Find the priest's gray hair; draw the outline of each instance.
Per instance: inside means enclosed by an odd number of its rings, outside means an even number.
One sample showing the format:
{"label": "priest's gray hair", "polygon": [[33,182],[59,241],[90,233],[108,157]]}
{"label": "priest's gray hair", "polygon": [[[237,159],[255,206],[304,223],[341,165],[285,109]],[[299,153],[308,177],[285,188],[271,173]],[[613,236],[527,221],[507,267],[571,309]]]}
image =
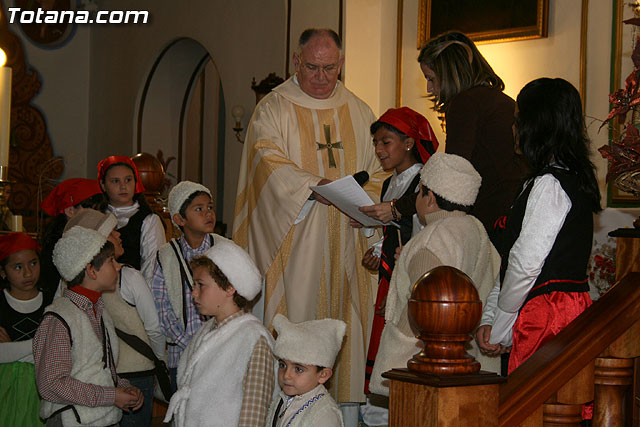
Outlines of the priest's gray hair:
{"label": "priest's gray hair", "polygon": [[302,47],[308,43],[311,38],[317,35],[328,35],[334,42],[340,51],[342,51],[342,42],[338,34],[334,30],[327,28],[309,28],[304,30],[300,36],[298,44],[298,53],[302,48]]}

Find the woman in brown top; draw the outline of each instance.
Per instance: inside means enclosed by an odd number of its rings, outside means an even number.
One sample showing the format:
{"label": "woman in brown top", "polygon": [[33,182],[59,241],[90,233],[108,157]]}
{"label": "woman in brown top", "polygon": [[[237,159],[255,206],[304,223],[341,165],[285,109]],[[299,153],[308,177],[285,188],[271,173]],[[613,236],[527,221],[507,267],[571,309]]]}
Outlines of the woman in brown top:
{"label": "woman in brown top", "polygon": [[472,212],[483,224],[495,245],[493,230],[507,213],[525,175],[525,170],[520,158],[514,151],[512,127],[514,119],[515,101],[503,92],[504,84],[468,37],[458,32],[450,32],[431,39],[421,50],[418,60],[427,81],[427,89],[434,104],[434,110],[444,114],[446,125],[446,152],[459,155],[469,160],[482,177],[482,183]]}

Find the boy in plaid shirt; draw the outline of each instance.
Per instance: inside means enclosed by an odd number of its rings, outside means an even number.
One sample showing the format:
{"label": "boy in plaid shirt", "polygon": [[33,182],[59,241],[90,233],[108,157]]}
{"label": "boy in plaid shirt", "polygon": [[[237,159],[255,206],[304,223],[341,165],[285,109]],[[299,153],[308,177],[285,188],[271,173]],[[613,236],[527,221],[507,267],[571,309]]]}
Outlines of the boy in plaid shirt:
{"label": "boy in plaid shirt", "polygon": [[42,398],[40,416],[47,421],[47,426],[67,426],[78,425],[109,426],[117,424],[122,416],[122,410],[136,410],[143,405],[143,394],[126,380],[118,377],[115,362],[118,357],[118,342],[111,318],[104,309],[101,292],[115,290],[120,265],[114,260],[114,246],[101,233],[77,225],[67,231],[54,247],[53,260],[62,277],[68,282],[69,289],[45,309],[45,314],[33,340],[34,365],[38,390]]}
{"label": "boy in plaid shirt", "polygon": [[152,280],[152,292],[163,332],[168,340],[168,365],[172,378],[172,384],[175,392],[175,384],[178,362],[186,346],[206,319],[197,312],[191,293],[194,285],[189,262],[220,242],[228,241],[226,238],[213,233],[216,219],[211,192],[207,187],[194,182],[182,181],[173,187],[168,197],[168,206],[173,223],[181,229],[182,235],[161,246],[158,252]]}

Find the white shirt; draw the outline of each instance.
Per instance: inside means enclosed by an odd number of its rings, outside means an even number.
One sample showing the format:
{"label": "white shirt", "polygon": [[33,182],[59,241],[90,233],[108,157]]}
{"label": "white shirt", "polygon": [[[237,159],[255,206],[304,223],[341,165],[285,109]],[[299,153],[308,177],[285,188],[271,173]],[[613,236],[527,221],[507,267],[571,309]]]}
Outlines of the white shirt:
{"label": "white shirt", "polygon": [[546,259],[550,252],[572,206],[571,201],[558,180],[550,173],[535,178],[533,187],[529,195],[520,233],[509,253],[509,261],[501,289],[497,284],[489,295],[483,314],[481,324],[492,324],[490,344],[512,345],[512,329],[518,317],[518,313],[541,271]]}
{"label": "white shirt", "polygon": [[[157,249],[166,242],[165,232],[160,217],[155,214],[149,214],[142,222],[140,238],[141,272],[146,280],[147,284],[150,290]],[[118,221],[117,228],[121,228],[128,224],[129,219],[140,209],[137,200],[132,206],[116,207],[108,204],[108,211],[114,214]]]}
{"label": "white shirt", "polygon": [[[382,202],[387,202],[400,197],[405,193],[416,175],[419,174],[423,166],[423,163],[415,163],[404,171],[399,174],[394,170],[393,174],[390,179],[390,182],[382,198]],[[419,222],[417,214],[414,214],[412,220],[412,237],[416,235],[416,234],[425,227]],[[381,255],[384,238],[374,243],[370,246],[375,248],[373,255],[377,256]],[[364,235],[369,237],[373,234],[373,230],[365,227],[365,230],[372,230]],[[419,186],[415,189],[419,191]]]}
{"label": "white shirt", "polygon": [[163,334],[152,294],[145,279],[139,271],[133,268],[126,267],[121,270],[122,279],[121,284],[120,293],[123,299],[129,304],[135,306],[148,336],[153,350],[155,354],[159,359],[164,360],[165,356],[166,338]]}

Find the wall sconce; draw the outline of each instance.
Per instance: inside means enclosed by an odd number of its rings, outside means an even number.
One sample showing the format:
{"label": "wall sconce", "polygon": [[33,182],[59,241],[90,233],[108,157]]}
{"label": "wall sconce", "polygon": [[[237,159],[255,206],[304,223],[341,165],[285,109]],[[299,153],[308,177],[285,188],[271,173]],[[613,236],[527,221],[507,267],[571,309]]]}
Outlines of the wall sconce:
{"label": "wall sconce", "polygon": [[240,134],[244,129],[242,126],[242,118],[244,117],[245,111],[244,107],[241,105],[235,105],[232,109],[231,114],[235,120],[235,124],[233,128],[236,138],[240,143],[244,143],[244,139],[241,138]]}

